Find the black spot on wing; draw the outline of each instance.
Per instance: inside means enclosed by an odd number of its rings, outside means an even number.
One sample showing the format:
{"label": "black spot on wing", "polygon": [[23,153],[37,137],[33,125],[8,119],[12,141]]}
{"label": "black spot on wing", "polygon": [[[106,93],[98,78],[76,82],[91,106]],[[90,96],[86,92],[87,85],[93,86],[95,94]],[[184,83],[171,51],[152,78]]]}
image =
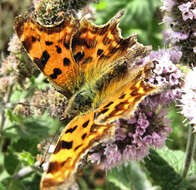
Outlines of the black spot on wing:
{"label": "black spot on wing", "polygon": [[58,164],[60,163],[56,162],[50,162],[48,168],[47,173],[55,173],[58,169]]}
{"label": "black spot on wing", "polygon": [[133,89],[132,88],[132,93],[131,91],[130,96],[138,96],[139,95],[138,90],[137,88]]}
{"label": "black spot on wing", "polygon": [[32,37],[32,42],[35,42],[36,40],[36,39],[33,35]]}
{"label": "black spot on wing", "polygon": [[105,108],[107,109],[104,109],[99,113],[102,114],[106,113],[109,109]]}
{"label": "black spot on wing", "polygon": [[65,149],[71,149],[72,147],[73,141],[68,142],[70,141],[60,141],[61,143],[62,148]]}
{"label": "black spot on wing", "polygon": [[119,99],[123,99],[124,98],[126,94],[122,94],[119,98]]}
{"label": "black spot on wing", "polygon": [[56,46],[56,50],[58,54],[62,53],[62,51],[60,47],[58,46]]}
{"label": "black spot on wing", "polygon": [[50,41],[45,41],[45,44],[48,46],[52,45],[54,43]]}
{"label": "black spot on wing", "polygon": [[101,111],[96,113],[96,115],[97,117],[102,114],[106,113],[106,112],[110,109],[106,108]]}
{"label": "black spot on wing", "polygon": [[54,68],[53,71],[54,73],[49,76],[53,79],[56,79],[58,76],[59,75],[63,72],[59,69],[57,68]]}
{"label": "black spot on wing", "polygon": [[83,59],[85,54],[84,54],[83,50],[82,52],[78,52],[78,53],[74,55],[74,60],[75,58],[76,63],[78,63]]}
{"label": "black spot on wing", "polygon": [[106,108],[113,104],[115,102],[112,101],[110,102],[103,107]]}
{"label": "black spot on wing", "polygon": [[66,49],[69,49],[70,47],[69,43],[66,43],[64,39],[64,41],[63,44]]}
{"label": "black spot on wing", "polygon": [[70,64],[70,60],[69,59],[65,57],[63,60],[64,67],[65,66],[69,66]]}
{"label": "black spot on wing", "polygon": [[47,173],[51,173],[51,174],[55,173],[63,167],[69,158],[66,160],[61,162],[53,161],[55,162],[50,162],[48,168]]}
{"label": "black spot on wing", "polygon": [[74,152],[75,151],[83,145],[82,144],[78,145],[78,146],[74,148]]}
{"label": "black spot on wing", "polygon": [[65,133],[65,134],[69,133],[73,133],[77,128],[78,126],[77,125],[72,128],[66,130]]}
{"label": "black spot on wing", "polygon": [[47,51],[46,49],[42,54],[41,58],[34,58],[34,60],[33,60],[37,65],[40,69],[42,72],[44,69],[44,68],[48,61],[50,57],[50,56]]}
{"label": "black spot on wing", "polygon": [[82,127],[85,128],[88,126],[89,122],[89,120],[88,120],[84,123],[83,123]]}
{"label": "black spot on wing", "polygon": [[99,56],[103,53],[103,49],[98,49],[97,52],[98,57]]}
{"label": "black spot on wing", "polygon": [[61,149],[71,149],[73,144],[73,141],[65,141],[61,140],[63,141],[59,141],[55,149],[54,154],[58,153]]}
{"label": "black spot on wing", "polygon": [[82,140],[84,140],[87,135],[87,133],[85,133],[81,136]]}

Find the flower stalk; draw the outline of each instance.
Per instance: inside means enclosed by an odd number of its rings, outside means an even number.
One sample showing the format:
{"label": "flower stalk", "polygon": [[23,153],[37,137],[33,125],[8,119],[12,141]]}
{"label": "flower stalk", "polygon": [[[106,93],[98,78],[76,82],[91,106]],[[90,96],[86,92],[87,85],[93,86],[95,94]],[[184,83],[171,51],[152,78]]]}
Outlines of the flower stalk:
{"label": "flower stalk", "polygon": [[[0,152],[2,150],[3,140],[3,130],[5,125],[6,117],[5,115],[6,113],[4,108],[0,110],[0,150],[1,148]],[[7,105],[10,101],[10,98],[12,93],[13,87],[13,85],[12,85],[10,86],[9,86],[6,94],[4,98],[5,99],[4,101],[4,105],[1,106],[6,106],[6,103]]]}
{"label": "flower stalk", "polygon": [[182,177],[184,177],[184,179],[187,175],[190,168],[192,159],[194,154],[196,143],[196,137],[194,133],[192,131],[192,127],[189,126],[188,133],[187,145],[186,150],[186,155],[184,164],[184,168],[182,173]]}

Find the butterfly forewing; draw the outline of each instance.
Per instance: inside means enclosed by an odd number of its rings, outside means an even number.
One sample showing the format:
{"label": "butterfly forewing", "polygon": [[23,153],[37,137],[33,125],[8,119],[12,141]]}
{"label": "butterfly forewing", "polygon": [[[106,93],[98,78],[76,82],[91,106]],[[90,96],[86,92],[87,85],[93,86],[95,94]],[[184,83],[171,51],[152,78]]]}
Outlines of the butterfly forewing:
{"label": "butterfly forewing", "polygon": [[[120,12],[106,24],[101,26],[98,26],[85,19],[81,20],[79,31],[75,33],[73,37],[72,44],[72,50],[73,56],[75,60],[82,68],[85,73],[85,77],[89,80],[93,80],[94,78],[90,76],[97,76],[101,74],[107,67],[107,66],[117,59],[126,55],[128,51],[128,49],[136,43],[136,39],[134,35],[127,38],[122,38],[119,31],[118,24],[120,19],[124,12]],[[93,75],[89,75],[90,72]]]}
{"label": "butterfly forewing", "polygon": [[78,66],[72,58],[70,48],[70,41],[71,37],[77,29],[77,25],[76,21],[71,16],[67,16],[65,20],[59,25],[54,27],[48,27],[42,26],[35,22],[32,18],[28,17],[22,18],[24,17],[19,16],[16,20],[15,24],[15,28],[18,35],[25,48],[29,55],[32,60],[38,67],[48,78],[55,87],[68,97],[72,95],[79,86],[81,81],[81,78]]}

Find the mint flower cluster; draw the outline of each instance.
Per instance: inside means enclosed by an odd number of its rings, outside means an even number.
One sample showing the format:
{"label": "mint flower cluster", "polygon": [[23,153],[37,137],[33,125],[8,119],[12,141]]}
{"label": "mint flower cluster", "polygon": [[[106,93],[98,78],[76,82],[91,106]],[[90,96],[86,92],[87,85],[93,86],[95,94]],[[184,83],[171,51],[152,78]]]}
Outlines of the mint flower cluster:
{"label": "mint flower cluster", "polygon": [[165,13],[163,20],[163,22],[167,25],[169,29],[164,32],[164,39],[166,43],[170,43],[170,45],[175,46],[182,52],[182,57],[181,62],[188,65],[196,65],[196,26],[195,28],[196,20],[196,2],[193,0],[189,1],[185,0],[162,0],[163,4],[161,8]]}
{"label": "mint flower cluster", "polygon": [[5,58],[3,58],[2,63],[0,69],[0,101],[3,101],[5,95],[10,87],[16,83],[16,81],[18,81],[20,77],[19,75],[19,71],[20,59],[17,58],[16,54],[20,52],[22,47],[20,42],[17,36],[15,35],[14,34],[8,45],[8,50],[10,54]]}

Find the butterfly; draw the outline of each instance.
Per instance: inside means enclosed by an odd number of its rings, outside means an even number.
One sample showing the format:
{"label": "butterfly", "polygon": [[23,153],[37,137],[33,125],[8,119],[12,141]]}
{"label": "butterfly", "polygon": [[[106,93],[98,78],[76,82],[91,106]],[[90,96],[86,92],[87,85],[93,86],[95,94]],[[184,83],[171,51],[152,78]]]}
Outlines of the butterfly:
{"label": "butterfly", "polygon": [[67,187],[74,182],[76,173],[81,160],[88,152],[93,147],[101,142],[106,141],[114,136],[114,132],[116,127],[114,121],[120,118],[125,118],[131,114],[136,110],[138,104],[147,96],[156,92],[158,88],[145,81],[152,75],[152,63],[150,62],[144,65],[137,64],[137,61],[149,54],[150,48],[144,46],[137,41],[137,35],[132,35],[126,38],[122,37],[118,26],[120,19],[123,15],[123,11],[121,11],[104,25],[98,26],[85,19],[79,20],[70,15],[64,17],[63,21],[58,25],[49,27],[38,24],[31,16],[17,16],[15,23],[15,30],[26,51],[33,62],[57,90],[66,96],[69,101],[64,113],[63,117],[69,121],[62,132],[58,140],[54,151],[50,158],[47,171],[43,174],[40,186],[41,190],[48,189],[55,189],[62,184]]}

